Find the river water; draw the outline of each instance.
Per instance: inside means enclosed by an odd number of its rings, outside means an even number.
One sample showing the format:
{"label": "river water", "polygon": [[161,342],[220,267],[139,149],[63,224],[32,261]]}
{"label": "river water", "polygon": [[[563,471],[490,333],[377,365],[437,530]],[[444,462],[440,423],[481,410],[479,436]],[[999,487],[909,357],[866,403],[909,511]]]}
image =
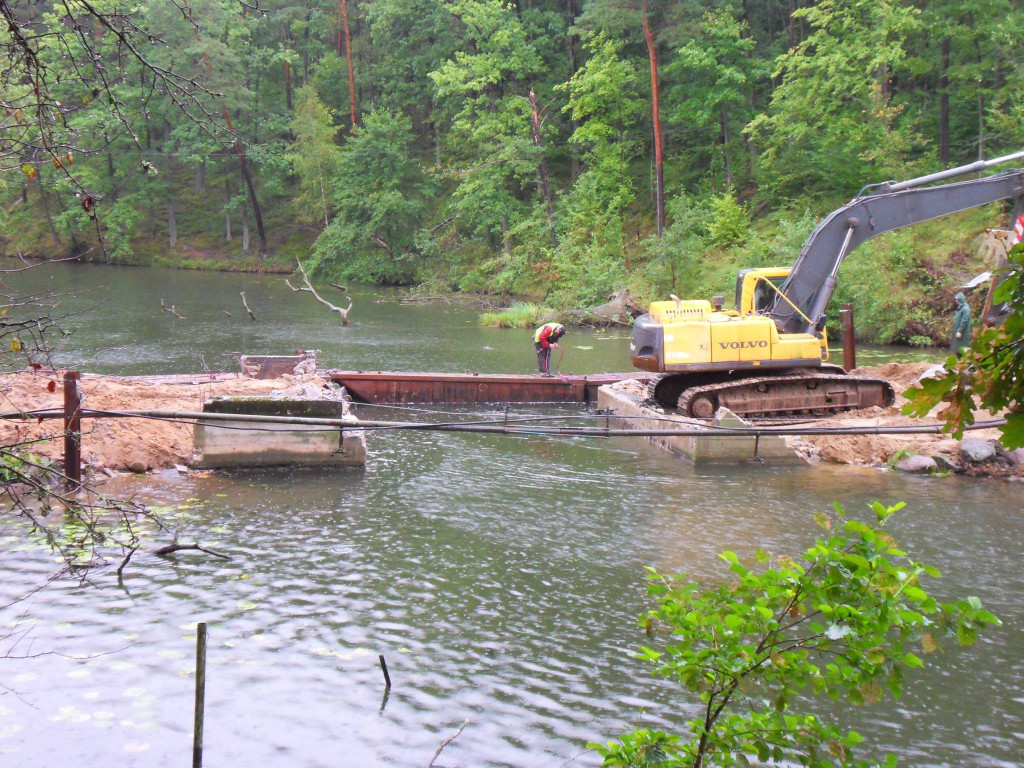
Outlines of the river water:
{"label": "river water", "polygon": [[[123,479],[107,487],[159,507],[184,536],[232,555],[232,561],[182,554],[174,562],[137,554],[120,587],[111,567],[95,572],[92,585],[57,582],[0,611],[0,624],[19,641],[0,672],[0,766],[53,766],[69,764],[187,765],[191,741],[195,623],[210,624],[205,763],[212,766],[423,766],[465,719],[471,722],[437,762],[449,766],[549,766],[598,764],[586,742],[607,739],[639,724],[675,730],[695,711],[693,699],[667,681],[654,679],[628,652],[644,639],[634,621],[644,606],[643,566],[711,581],[725,575],[717,551],[799,553],[816,535],[811,516],[838,501],[860,516],[872,500],[909,502],[889,527],[915,558],[941,567],[944,577],[925,586],[942,599],[975,594],[1005,622],[969,649],[947,646],[909,676],[903,700],[857,709],[817,702],[878,751],[894,751],[911,766],[1011,766],[1024,755],[1024,599],[1022,495],[1015,485],[958,477],[926,479],[850,467],[692,466],[638,441],[439,434],[374,433],[366,471],[161,475]],[[355,368],[526,371],[534,361],[528,332],[478,328],[475,309],[450,305],[398,305],[389,292],[353,288],[352,324],[345,328],[307,295],[293,294],[278,277],[61,266],[52,278],[26,274],[24,283],[82,292],[64,300],[64,310],[99,309],[70,319],[79,329],[58,352],[57,360],[92,372],[163,373],[231,368],[234,352],[277,353],[316,347],[324,365]],[[0,530],[0,606],[32,592],[57,565],[11,522]],[[570,331],[563,370],[580,373],[627,368],[625,333]],[[377,657],[385,654],[394,684],[386,697]],[[243,289],[260,322],[248,321],[238,295]],[[536,405],[521,413],[575,412]],[[398,415],[376,408],[363,411],[374,418]],[[160,311],[160,299],[185,318]]]}

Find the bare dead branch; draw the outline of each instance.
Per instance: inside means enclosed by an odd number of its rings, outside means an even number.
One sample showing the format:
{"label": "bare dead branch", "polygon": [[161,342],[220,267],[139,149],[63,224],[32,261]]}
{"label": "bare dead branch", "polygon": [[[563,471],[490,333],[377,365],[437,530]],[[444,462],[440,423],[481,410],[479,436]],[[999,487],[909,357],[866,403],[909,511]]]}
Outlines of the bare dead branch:
{"label": "bare dead branch", "polygon": [[441,743],[428,765],[427,768],[433,768],[436,760],[441,754],[444,749],[457,738],[470,723],[470,722],[467,718],[462,724],[455,733]]}
{"label": "bare dead branch", "polygon": [[348,313],[351,309],[353,304],[351,296],[349,296],[349,306],[343,309],[332,304],[321,297],[313,288],[310,282],[307,274],[300,261],[296,259],[299,271],[302,277],[305,287],[294,287],[287,278],[284,283],[293,291],[298,292],[309,292],[319,302],[340,315],[343,324],[348,324]]}
{"label": "bare dead branch", "polygon": [[178,544],[176,540],[170,544],[154,550],[154,554],[158,556],[165,556],[173,554],[180,551],[199,551],[220,558],[227,560],[232,560],[231,556],[203,547],[197,543],[189,544]]}
{"label": "bare dead branch", "polygon": [[252,311],[247,303],[245,293],[244,291],[240,292],[242,300],[243,305],[248,314],[250,318],[253,322],[257,322],[257,318],[253,311]]}
{"label": "bare dead branch", "polygon": [[118,567],[116,572],[119,580],[122,578],[124,569],[128,564],[135,553],[138,549],[138,547],[131,547],[128,552]]}
{"label": "bare dead branch", "polygon": [[163,297],[160,300],[160,306],[162,310],[168,312],[176,318],[184,320],[185,318],[177,312],[175,310],[175,306],[173,305],[167,307],[164,302]]}

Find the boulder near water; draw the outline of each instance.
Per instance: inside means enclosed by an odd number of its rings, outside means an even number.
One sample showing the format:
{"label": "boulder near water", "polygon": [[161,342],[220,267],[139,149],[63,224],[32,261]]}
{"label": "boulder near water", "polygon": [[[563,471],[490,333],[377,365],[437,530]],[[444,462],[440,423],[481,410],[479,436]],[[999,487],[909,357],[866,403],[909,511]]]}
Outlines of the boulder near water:
{"label": "boulder near water", "polygon": [[969,438],[962,441],[960,445],[960,454],[967,461],[973,463],[982,463],[994,459],[996,455],[996,447],[992,442],[974,438]]}
{"label": "boulder near water", "polygon": [[911,455],[896,463],[895,468],[897,471],[909,473],[927,473],[935,470],[939,467],[933,458],[922,455]]}

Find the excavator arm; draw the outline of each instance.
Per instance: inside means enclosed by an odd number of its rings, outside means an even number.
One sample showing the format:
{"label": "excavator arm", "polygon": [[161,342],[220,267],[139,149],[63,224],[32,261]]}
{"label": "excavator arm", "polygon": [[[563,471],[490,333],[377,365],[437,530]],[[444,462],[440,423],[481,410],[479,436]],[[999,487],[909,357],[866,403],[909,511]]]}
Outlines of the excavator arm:
{"label": "excavator arm", "polygon": [[1007,156],[951,169],[902,182],[876,185],[824,219],[808,238],[778,297],[767,314],[774,320],[780,333],[819,333],[823,328],[825,310],[835,289],[839,266],[854,248],[880,234],[935,218],[1005,199],[1015,200],[1015,216],[1024,211],[1024,169],[1019,168],[980,178],[932,186],[925,185],[979,171],[998,164],[1024,158],[1024,151]]}

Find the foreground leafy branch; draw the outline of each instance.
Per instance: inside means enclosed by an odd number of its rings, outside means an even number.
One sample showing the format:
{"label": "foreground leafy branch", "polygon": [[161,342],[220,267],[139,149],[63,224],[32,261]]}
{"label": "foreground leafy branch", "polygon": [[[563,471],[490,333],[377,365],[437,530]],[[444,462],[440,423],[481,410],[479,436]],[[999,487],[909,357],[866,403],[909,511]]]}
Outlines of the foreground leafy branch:
{"label": "foreground leafy branch", "polygon": [[107,497],[88,485],[82,485],[73,491],[67,491],[68,479],[56,462],[30,452],[25,444],[8,447],[0,446],[0,502],[29,524],[31,533],[59,554],[66,571],[84,580],[92,569],[103,562],[101,551],[120,549],[122,553],[135,550],[140,546],[143,529],[167,530],[158,516],[148,508],[131,500],[120,500]]}
{"label": "foreground leafy branch", "polygon": [[[605,745],[594,745],[607,766],[697,768],[708,766],[748,766],[754,761],[820,766],[862,767],[879,763],[857,758],[853,751],[864,739],[854,731],[843,733],[814,714],[798,712],[814,693],[863,705],[900,695],[906,669],[923,666],[921,656],[936,651],[941,638],[955,638],[960,645],[972,645],[980,628],[1001,623],[974,597],[940,604],[919,585],[922,576],[939,577],[937,569],[911,560],[881,526],[903,503],[888,507],[874,503],[878,528],[847,517],[837,504],[835,518],[819,514],[815,519],[828,533],[805,552],[800,560],[758,553],[763,571],[746,567],[733,552],[721,552],[736,580],[707,590],[681,576],[664,576],[648,568],[648,590],[659,604],[640,620],[650,636],[667,633],[665,643],[642,647],[636,656],[649,661],[660,675],[673,678],[702,701],[700,714],[688,722],[691,738],[641,728]],[[888,755],[882,765],[895,766],[895,756]]]}

